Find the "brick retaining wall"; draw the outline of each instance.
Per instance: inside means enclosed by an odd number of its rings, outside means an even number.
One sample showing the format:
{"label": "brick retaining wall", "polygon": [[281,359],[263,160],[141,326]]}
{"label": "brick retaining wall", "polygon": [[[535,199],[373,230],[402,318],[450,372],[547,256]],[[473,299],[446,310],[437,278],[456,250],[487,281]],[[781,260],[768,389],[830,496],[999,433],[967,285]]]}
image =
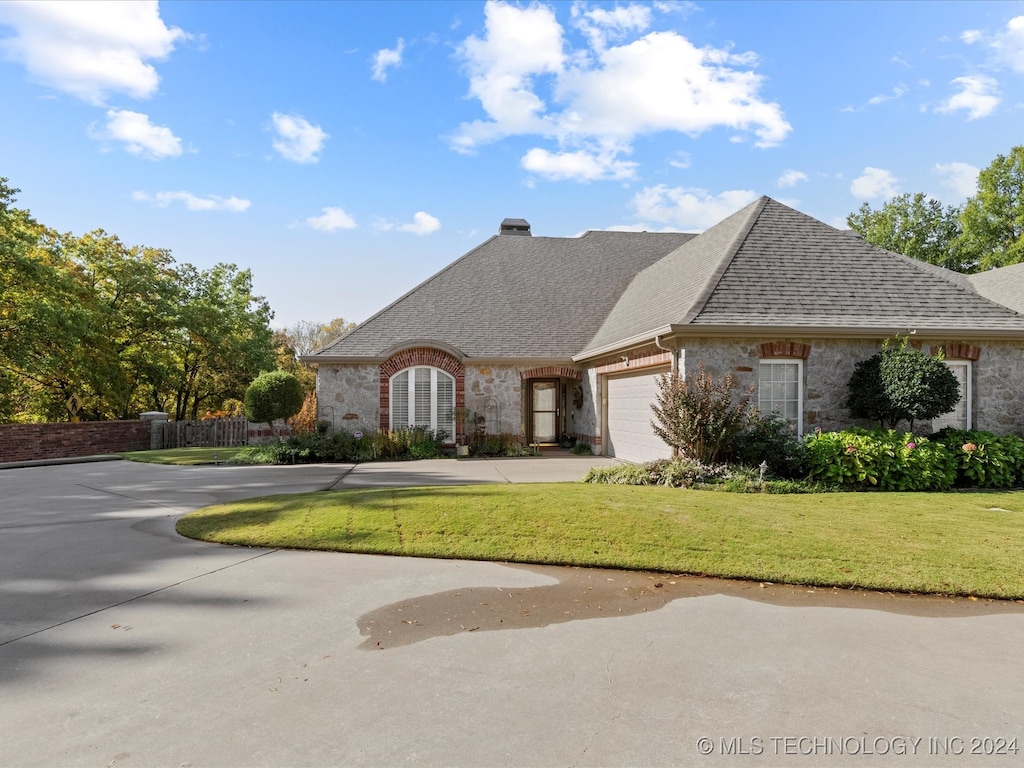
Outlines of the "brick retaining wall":
{"label": "brick retaining wall", "polygon": [[139,420],[122,421],[34,424],[0,424],[0,462],[12,462],[84,456],[134,450],[148,450],[151,446],[151,427],[149,421]]}

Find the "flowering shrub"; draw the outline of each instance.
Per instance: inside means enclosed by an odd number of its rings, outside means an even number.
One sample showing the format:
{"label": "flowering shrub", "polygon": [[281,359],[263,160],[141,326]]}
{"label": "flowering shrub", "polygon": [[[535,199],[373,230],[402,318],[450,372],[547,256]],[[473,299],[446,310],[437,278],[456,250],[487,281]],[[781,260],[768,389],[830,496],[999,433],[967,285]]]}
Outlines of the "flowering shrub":
{"label": "flowering shrub", "polygon": [[1021,485],[1024,477],[1024,440],[1013,435],[997,436],[993,433],[975,430],[964,430],[944,429],[934,437],[944,443],[957,460],[957,485],[967,487],[981,487],[1004,488]]}
{"label": "flowering shrub", "polygon": [[957,477],[956,459],[946,445],[921,437],[895,431],[851,429],[844,431],[809,436],[805,442],[809,470],[808,479],[855,489],[874,488],[887,491],[937,491],[951,489]]}

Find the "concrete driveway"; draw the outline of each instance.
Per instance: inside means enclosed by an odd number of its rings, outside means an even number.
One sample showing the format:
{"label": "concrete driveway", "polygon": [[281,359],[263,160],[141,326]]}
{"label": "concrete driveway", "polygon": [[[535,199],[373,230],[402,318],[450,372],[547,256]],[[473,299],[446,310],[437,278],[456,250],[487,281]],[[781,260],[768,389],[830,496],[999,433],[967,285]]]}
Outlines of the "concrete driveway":
{"label": "concrete driveway", "polygon": [[[650,574],[222,547],[180,539],[172,527],[182,513],[216,501],[299,490],[398,482],[398,473],[479,482],[495,471],[510,481],[541,460],[425,463],[350,472],[350,466],[172,468],[116,462],[0,471],[0,765],[181,766],[403,765],[507,766],[1020,765],[1024,760],[1024,675],[1019,670],[1024,638],[1024,613],[1020,604],[815,590]],[[537,476],[555,468],[538,463]]]}

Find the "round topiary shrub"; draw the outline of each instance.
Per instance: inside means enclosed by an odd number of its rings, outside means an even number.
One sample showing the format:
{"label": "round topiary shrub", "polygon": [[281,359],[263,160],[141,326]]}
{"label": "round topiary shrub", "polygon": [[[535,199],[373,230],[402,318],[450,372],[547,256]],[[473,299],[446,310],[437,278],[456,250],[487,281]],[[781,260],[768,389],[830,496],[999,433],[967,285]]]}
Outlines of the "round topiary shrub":
{"label": "round topiary shrub", "polygon": [[294,375],[283,370],[261,373],[248,387],[244,396],[245,415],[250,421],[267,423],[276,437],[277,432],[274,426],[274,420],[290,418],[299,412],[303,405],[304,395],[302,385]]}

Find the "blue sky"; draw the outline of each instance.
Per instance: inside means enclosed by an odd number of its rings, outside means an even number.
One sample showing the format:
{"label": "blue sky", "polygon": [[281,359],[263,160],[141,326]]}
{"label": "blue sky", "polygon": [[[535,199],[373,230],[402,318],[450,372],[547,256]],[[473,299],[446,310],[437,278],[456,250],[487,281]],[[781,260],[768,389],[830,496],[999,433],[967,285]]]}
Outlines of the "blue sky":
{"label": "blue sky", "polygon": [[0,2],[0,174],[21,190],[18,202],[50,227],[80,233],[101,228],[132,244],[169,248],[177,260],[204,268],[223,260],[248,268],[276,314],[275,324],[366,318],[492,234],[504,217],[526,217],[535,235],[572,236],[589,229],[702,230],[764,193],[837,227],[866,200],[876,207],[896,193],[923,191],[948,204],[961,203],[973,190],[977,171],[1024,139],[1024,2],[809,3],[187,2]]}

